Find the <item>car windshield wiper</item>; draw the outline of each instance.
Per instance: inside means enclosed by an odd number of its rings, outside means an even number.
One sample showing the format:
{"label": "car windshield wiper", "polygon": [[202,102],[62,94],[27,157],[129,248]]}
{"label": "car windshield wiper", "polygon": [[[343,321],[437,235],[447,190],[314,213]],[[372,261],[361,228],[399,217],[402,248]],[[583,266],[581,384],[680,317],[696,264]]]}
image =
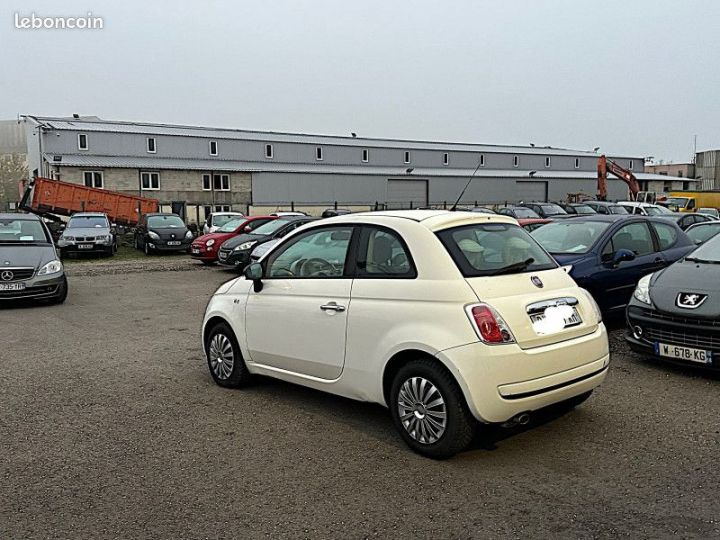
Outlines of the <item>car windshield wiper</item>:
{"label": "car windshield wiper", "polygon": [[686,256],[685,261],[703,264],[720,264],[720,260],[714,261],[712,260],[700,259],[693,257],[687,257]]}
{"label": "car windshield wiper", "polygon": [[536,261],[531,257],[526,260],[511,264],[492,271],[487,273],[486,275],[498,275],[502,274],[511,273],[524,270],[530,265]]}

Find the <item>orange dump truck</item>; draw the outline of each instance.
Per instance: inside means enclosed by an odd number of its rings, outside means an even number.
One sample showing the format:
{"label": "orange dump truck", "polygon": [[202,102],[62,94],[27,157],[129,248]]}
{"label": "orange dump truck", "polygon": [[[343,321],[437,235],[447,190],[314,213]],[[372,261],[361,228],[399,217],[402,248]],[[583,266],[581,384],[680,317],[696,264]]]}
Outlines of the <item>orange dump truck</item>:
{"label": "orange dump truck", "polygon": [[131,226],[137,225],[140,215],[159,211],[158,200],[74,184],[46,178],[38,177],[25,186],[21,186],[23,190],[20,208],[38,214],[50,214],[68,216],[77,212],[101,212],[107,214],[109,220],[120,225]]}

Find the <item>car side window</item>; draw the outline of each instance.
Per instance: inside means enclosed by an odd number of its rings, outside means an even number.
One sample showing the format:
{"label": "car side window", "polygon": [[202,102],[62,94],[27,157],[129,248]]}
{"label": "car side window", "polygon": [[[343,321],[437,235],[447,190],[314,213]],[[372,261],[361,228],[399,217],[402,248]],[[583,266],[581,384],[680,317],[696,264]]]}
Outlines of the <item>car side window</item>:
{"label": "car side window", "polygon": [[345,226],[309,231],[290,240],[288,244],[283,246],[268,259],[266,276],[270,278],[336,278],[344,276],[347,255],[353,228]]}
{"label": "car side window", "polygon": [[381,228],[371,227],[363,227],[360,237],[356,273],[357,277],[392,278],[414,278],[417,274],[407,247],[396,232]]}
{"label": "car side window", "polygon": [[604,247],[602,253],[602,261],[610,260],[617,251],[621,249],[626,249],[631,251],[637,256],[647,255],[655,251],[653,241],[648,226],[644,223],[633,223],[625,225],[613,234],[611,238]]}
{"label": "car side window", "polygon": [[670,248],[677,242],[677,231],[673,226],[661,223],[652,223],[652,226],[658,238],[659,244],[659,249],[662,251]]}

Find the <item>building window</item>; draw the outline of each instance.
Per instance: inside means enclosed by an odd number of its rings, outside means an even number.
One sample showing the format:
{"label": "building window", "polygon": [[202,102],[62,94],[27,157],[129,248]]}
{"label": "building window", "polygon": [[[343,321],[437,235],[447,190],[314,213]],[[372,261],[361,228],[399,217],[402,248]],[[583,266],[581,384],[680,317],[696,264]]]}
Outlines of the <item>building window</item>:
{"label": "building window", "polygon": [[214,212],[230,212],[232,209],[231,205],[215,205],[214,208]]}
{"label": "building window", "polygon": [[404,154],[404,163],[409,164],[410,162],[410,153],[409,151],[405,151]]}
{"label": "building window", "polygon": [[230,189],[229,175],[225,174],[214,174],[213,177],[213,189],[216,191],[229,191]]}
{"label": "building window", "polygon": [[445,166],[449,165],[449,153],[444,153],[443,156],[443,165]]}
{"label": "building window", "polygon": [[202,177],[202,189],[205,191],[209,191],[212,189],[211,180],[211,175],[209,174],[203,174]]}
{"label": "building window", "polygon": [[322,147],[316,147],[316,160],[323,160],[323,151]]}
{"label": "building window", "polygon": [[86,134],[78,134],[78,149],[81,150],[88,150],[88,139]]}
{"label": "building window", "polygon": [[141,190],[160,190],[159,172],[140,172],[141,180]]}
{"label": "building window", "polygon": [[574,168],[578,169],[580,166],[579,158],[575,158],[574,161]]}
{"label": "building window", "polygon": [[102,171],[85,171],[83,174],[84,181],[84,185],[88,187],[99,188],[101,189],[104,188],[103,175]]}
{"label": "building window", "polygon": [[479,160],[479,165],[481,166],[485,166],[485,158],[484,154],[481,154]]}
{"label": "building window", "polygon": [[272,159],[274,155],[273,152],[273,145],[271,144],[266,144],[265,147],[265,157],[268,159]]}
{"label": "building window", "polygon": [[519,156],[515,155],[513,158],[513,165],[514,167],[518,167],[519,165]]}
{"label": "building window", "polygon": [[682,170],[678,170],[677,176],[679,177],[683,177],[683,172]]}
{"label": "building window", "polygon": [[369,162],[369,150],[367,149],[363,149],[362,152],[362,162],[366,163]]}
{"label": "building window", "polygon": [[218,148],[217,141],[210,141],[209,144],[209,154],[212,156],[217,156],[218,154]]}
{"label": "building window", "polygon": [[633,170],[634,166],[634,162],[633,160],[629,160],[629,169],[632,170]]}
{"label": "building window", "polygon": [[545,159],[545,167],[548,168],[550,167],[551,163],[551,158],[548,156],[546,156]]}
{"label": "building window", "polygon": [[156,153],[156,139],[153,137],[148,137],[147,140],[147,152],[150,153]]}

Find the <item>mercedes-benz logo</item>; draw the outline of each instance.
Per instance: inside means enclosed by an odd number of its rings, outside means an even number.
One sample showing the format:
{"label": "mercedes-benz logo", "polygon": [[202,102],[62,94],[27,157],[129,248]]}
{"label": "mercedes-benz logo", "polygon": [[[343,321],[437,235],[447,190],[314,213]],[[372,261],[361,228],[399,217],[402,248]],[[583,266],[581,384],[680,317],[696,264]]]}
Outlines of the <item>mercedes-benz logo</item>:
{"label": "mercedes-benz logo", "polygon": [[11,271],[7,270],[6,271],[2,271],[0,274],[0,278],[4,281],[9,281],[13,279],[14,275],[15,274]]}

